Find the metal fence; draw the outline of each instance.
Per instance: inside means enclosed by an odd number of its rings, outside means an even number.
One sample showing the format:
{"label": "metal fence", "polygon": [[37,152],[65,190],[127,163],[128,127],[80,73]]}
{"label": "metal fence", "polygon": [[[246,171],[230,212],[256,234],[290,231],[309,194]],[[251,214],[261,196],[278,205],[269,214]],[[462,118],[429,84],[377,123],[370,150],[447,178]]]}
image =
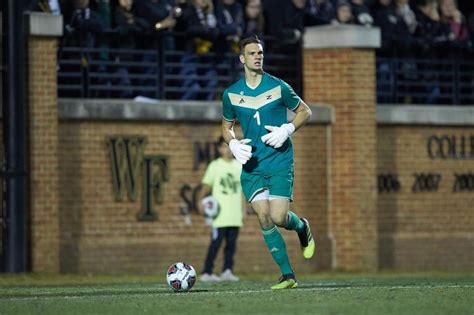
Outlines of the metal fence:
{"label": "metal fence", "polygon": [[[132,98],[138,95],[159,99],[194,100],[218,100],[223,90],[242,75],[242,68],[235,53],[209,53],[197,55],[190,54],[183,50],[171,49],[164,49],[164,45],[159,45],[157,49],[100,48],[64,46],[60,48],[58,67],[58,92],[60,97],[93,98]],[[377,58],[377,104],[451,104],[455,105],[474,104],[474,61],[467,61],[454,58],[441,60],[429,59],[421,59]],[[301,42],[289,49],[283,50],[266,50],[264,67],[266,71],[285,80],[301,95],[303,90],[302,73],[302,55]],[[265,42],[270,47],[279,41],[268,37]],[[185,40],[178,34],[173,34],[176,40]]]}
{"label": "metal fence", "polygon": [[474,104],[474,62],[470,61],[460,60],[455,58],[442,60],[428,59],[393,59],[377,58],[377,100],[379,104],[401,104],[405,103],[410,104],[435,104],[458,105]]}
{"label": "metal fence", "polygon": [[[112,48],[99,48],[63,46],[60,50],[58,64],[58,97],[88,98],[131,98],[139,95],[159,99],[204,100],[212,100],[220,98],[222,91],[242,75],[243,71],[236,53],[210,53],[195,55],[182,50],[166,50],[160,44],[160,48],[151,50]],[[288,82],[298,94],[302,92],[301,65],[301,43],[297,43],[291,53],[266,51],[264,70]]]}

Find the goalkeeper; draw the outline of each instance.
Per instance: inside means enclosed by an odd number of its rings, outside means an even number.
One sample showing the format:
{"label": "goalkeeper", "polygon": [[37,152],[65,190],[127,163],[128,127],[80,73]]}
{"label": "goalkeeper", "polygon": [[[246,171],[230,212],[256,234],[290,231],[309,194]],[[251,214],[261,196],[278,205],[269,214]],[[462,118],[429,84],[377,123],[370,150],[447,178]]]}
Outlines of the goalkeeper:
{"label": "goalkeeper", "polygon": [[[242,164],[241,184],[245,196],[257,214],[264,240],[274,260],[278,264],[282,275],[279,281],[272,289],[282,289],[295,288],[297,284],[294,272],[290,264],[284,240],[280,232],[280,227],[297,232],[300,241],[303,257],[309,259],[314,255],[315,245],[308,221],[288,209],[293,196],[293,149],[290,135],[304,125],[311,117],[311,110],[286,82],[264,72],[262,68],[264,55],[260,40],[254,36],[241,40],[239,58],[244,67],[245,75],[225,90],[223,96],[223,113],[222,130],[223,136],[236,160]],[[241,125],[244,139],[236,139],[233,129],[236,119]],[[296,113],[294,120],[288,124],[287,109]]]}

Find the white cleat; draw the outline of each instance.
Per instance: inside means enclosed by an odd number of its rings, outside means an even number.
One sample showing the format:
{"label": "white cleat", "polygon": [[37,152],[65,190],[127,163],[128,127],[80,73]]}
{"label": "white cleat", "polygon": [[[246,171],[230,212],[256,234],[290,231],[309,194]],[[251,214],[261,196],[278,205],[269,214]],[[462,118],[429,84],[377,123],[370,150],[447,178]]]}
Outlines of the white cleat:
{"label": "white cleat", "polygon": [[236,276],[234,275],[230,269],[226,269],[225,271],[221,273],[220,278],[223,281],[239,281],[240,279]]}
{"label": "white cleat", "polygon": [[203,282],[217,282],[221,281],[221,278],[218,276],[214,274],[202,273],[204,274],[200,275],[199,280]]}

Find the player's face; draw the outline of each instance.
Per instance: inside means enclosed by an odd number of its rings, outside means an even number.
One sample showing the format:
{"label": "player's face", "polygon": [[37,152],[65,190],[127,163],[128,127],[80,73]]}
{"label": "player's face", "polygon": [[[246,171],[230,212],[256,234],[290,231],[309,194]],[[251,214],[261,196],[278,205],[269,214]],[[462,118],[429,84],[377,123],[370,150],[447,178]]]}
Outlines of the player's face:
{"label": "player's face", "polygon": [[252,43],[245,46],[243,54],[240,55],[240,60],[244,65],[247,69],[254,71],[261,71],[263,66],[263,59],[264,57],[263,52],[263,48],[261,44]]}

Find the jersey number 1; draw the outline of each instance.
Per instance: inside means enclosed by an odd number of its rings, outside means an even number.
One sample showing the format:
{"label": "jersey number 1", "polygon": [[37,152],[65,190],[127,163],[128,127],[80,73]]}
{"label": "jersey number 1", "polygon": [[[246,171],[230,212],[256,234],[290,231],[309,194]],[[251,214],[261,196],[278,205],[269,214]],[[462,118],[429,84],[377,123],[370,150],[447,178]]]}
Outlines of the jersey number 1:
{"label": "jersey number 1", "polygon": [[261,126],[259,125],[261,125],[259,112],[257,110],[255,114],[255,115],[252,117],[256,119],[257,123],[257,125]]}

